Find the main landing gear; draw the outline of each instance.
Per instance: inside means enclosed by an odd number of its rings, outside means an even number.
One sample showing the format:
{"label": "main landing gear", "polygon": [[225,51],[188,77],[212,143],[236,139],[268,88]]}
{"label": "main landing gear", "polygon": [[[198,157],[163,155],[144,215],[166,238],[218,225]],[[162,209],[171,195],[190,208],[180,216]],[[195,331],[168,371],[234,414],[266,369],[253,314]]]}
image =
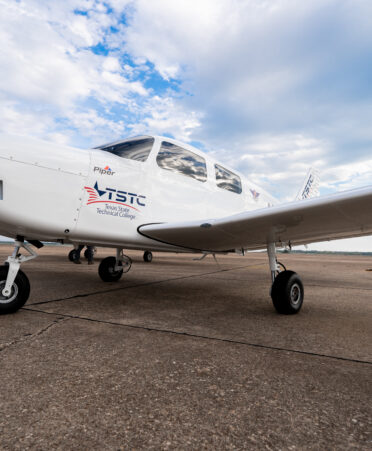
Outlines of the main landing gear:
{"label": "main landing gear", "polygon": [[104,282],[114,282],[119,280],[122,276],[122,274],[127,272],[131,269],[132,261],[129,256],[124,255],[122,249],[117,249],[116,257],[108,257],[102,260],[100,264],[98,269],[99,275]]}
{"label": "main landing gear", "polygon": [[[283,314],[294,314],[299,312],[302,306],[304,298],[304,290],[302,282],[299,276],[295,272],[287,270],[282,264],[277,262],[276,254],[275,243],[269,243],[267,248],[269,259],[270,268],[272,280],[271,295],[273,304],[278,313]],[[281,266],[285,269],[281,271]]]}
{"label": "main landing gear", "polygon": [[151,263],[153,258],[152,252],[150,251],[145,251],[143,255],[143,258],[144,262],[149,263]]}
{"label": "main landing gear", "polygon": [[[20,264],[37,257],[36,252],[32,249],[30,245],[24,242],[22,237],[17,237],[13,253],[6,261],[4,266],[0,266],[0,314],[13,313],[22,307],[28,299],[30,292],[30,284],[28,278],[20,269]],[[27,256],[20,254],[21,247],[29,253]],[[32,242],[37,247],[43,247],[42,243],[37,241]]]}
{"label": "main landing gear", "polygon": [[[80,259],[80,252],[75,248],[69,252],[68,257],[69,261],[74,262]],[[89,259],[89,252],[87,248],[84,252],[84,256],[88,261]],[[93,249],[93,254],[94,256],[97,252],[97,248],[95,246]]]}
{"label": "main landing gear", "polygon": [[[123,254],[123,249],[117,249],[116,257],[108,257],[102,260],[100,264],[98,269],[99,275],[103,281],[108,282],[113,282],[118,281],[122,277],[123,273],[127,273],[131,269],[132,261],[129,256]],[[143,255],[144,262],[150,263],[152,260],[152,253],[149,251],[145,251]]]}

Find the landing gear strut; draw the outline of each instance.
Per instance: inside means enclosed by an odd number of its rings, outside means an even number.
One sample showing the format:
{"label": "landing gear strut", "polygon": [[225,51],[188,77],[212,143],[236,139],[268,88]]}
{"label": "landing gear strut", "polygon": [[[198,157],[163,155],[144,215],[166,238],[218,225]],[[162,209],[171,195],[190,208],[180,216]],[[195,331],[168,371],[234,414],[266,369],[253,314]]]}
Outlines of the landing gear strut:
{"label": "landing gear strut", "polygon": [[[275,243],[269,243],[267,248],[269,260],[272,281],[271,294],[273,304],[278,313],[285,314],[294,314],[299,312],[302,306],[304,297],[304,290],[302,282],[299,276],[293,271],[286,270],[284,266],[277,262],[276,255]],[[281,266],[285,269],[281,271],[280,272]]]}
{"label": "landing gear strut", "polygon": [[129,256],[124,255],[122,249],[117,249],[117,253],[116,257],[108,257],[102,260],[100,264],[98,269],[99,275],[103,281],[108,282],[114,282],[120,280],[122,274],[127,272],[131,269],[132,262]]}
{"label": "landing gear strut", "polygon": [[[87,249],[84,251],[84,255],[85,259],[89,260],[90,258],[90,254],[89,249]],[[93,258],[94,256],[97,252],[97,248],[96,247],[92,247],[94,248],[91,248],[93,253]]]}
{"label": "landing gear strut", "polygon": [[[6,261],[4,266],[0,266],[0,314],[13,313],[22,307],[26,302],[30,293],[30,284],[28,278],[20,269],[21,263],[25,262],[37,257],[36,253],[29,244],[24,243],[22,239],[16,239],[13,253]],[[27,256],[21,255],[19,252],[22,247],[30,254]]]}

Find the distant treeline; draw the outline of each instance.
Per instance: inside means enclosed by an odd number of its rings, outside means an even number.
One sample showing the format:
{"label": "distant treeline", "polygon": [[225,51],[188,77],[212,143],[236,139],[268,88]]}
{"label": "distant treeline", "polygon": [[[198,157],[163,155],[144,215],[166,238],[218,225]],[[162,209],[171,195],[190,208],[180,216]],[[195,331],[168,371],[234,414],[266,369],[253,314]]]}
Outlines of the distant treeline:
{"label": "distant treeline", "polygon": [[[60,246],[63,244],[56,242],[44,242],[42,243],[46,246]],[[14,245],[14,241],[0,241],[0,245]],[[73,244],[67,244],[70,246]]]}
{"label": "distant treeline", "polygon": [[367,252],[347,251],[327,251],[307,250],[294,250],[290,251],[282,250],[278,249],[277,252],[280,253],[290,253],[295,254],[293,253],[302,254],[321,254],[348,255],[355,255],[368,256],[372,256],[372,252]]}

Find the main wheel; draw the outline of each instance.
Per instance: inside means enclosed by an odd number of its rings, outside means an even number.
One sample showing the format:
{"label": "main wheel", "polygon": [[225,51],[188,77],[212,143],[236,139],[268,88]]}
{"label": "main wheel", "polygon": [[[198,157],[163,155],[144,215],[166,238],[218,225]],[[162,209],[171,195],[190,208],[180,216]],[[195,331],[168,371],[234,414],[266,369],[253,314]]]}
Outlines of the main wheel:
{"label": "main wheel", "polygon": [[[115,270],[116,262],[116,258],[114,257],[108,257],[104,259],[100,262],[99,269],[98,268],[99,275],[103,281],[108,282],[113,282],[118,281],[121,277],[123,273],[123,267],[119,270]],[[118,266],[122,266],[122,264],[119,260]]]}
{"label": "main wheel", "polygon": [[80,252],[79,252],[75,249],[74,249],[70,251],[68,255],[69,260],[74,263],[78,262],[80,258]]}
{"label": "main wheel", "polygon": [[24,305],[29,297],[30,291],[30,284],[28,279],[26,275],[20,269],[11,288],[11,293],[9,296],[5,296],[1,293],[5,287],[9,266],[0,266],[0,314],[4,314],[16,312],[19,309]]}
{"label": "main wheel", "polygon": [[76,252],[76,251],[77,250],[73,249],[69,252],[68,257],[69,261],[73,262],[75,258],[74,259]]}
{"label": "main wheel", "polygon": [[148,251],[145,251],[143,257],[143,259],[144,261],[149,263],[152,262],[152,258],[153,258],[152,252]]}
{"label": "main wheel", "polygon": [[[84,252],[84,256],[88,261],[90,256],[90,254],[89,256],[90,252],[87,248]],[[93,255],[93,256],[95,255],[97,251],[95,247],[92,249]]]}
{"label": "main wheel", "polygon": [[302,306],[304,297],[304,290],[302,282],[299,276],[294,271],[285,270],[278,274],[272,286],[271,295],[274,306],[278,313],[285,314],[294,314],[299,312]]}

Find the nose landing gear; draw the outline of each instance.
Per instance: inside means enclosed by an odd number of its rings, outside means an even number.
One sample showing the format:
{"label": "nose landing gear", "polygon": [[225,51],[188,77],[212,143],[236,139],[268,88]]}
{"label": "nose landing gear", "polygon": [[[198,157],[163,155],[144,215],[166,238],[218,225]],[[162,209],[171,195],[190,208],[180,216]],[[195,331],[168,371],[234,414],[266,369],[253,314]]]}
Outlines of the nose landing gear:
{"label": "nose landing gear", "polygon": [[24,305],[28,299],[30,292],[30,285],[29,281],[27,277],[23,271],[19,270],[6,295],[4,293],[4,289],[7,283],[7,278],[9,270],[9,266],[0,266],[0,314],[14,313]]}
{"label": "nose landing gear", "polygon": [[[22,239],[20,238],[15,241],[14,250],[12,256],[9,256],[4,266],[0,266],[0,314],[14,313],[24,305],[28,299],[30,292],[30,284],[28,279],[24,272],[20,270],[21,263],[25,262],[37,257],[36,253],[29,244],[24,243]],[[22,247],[30,254],[27,256],[23,255],[19,252]],[[42,243],[39,243],[41,248]]]}

